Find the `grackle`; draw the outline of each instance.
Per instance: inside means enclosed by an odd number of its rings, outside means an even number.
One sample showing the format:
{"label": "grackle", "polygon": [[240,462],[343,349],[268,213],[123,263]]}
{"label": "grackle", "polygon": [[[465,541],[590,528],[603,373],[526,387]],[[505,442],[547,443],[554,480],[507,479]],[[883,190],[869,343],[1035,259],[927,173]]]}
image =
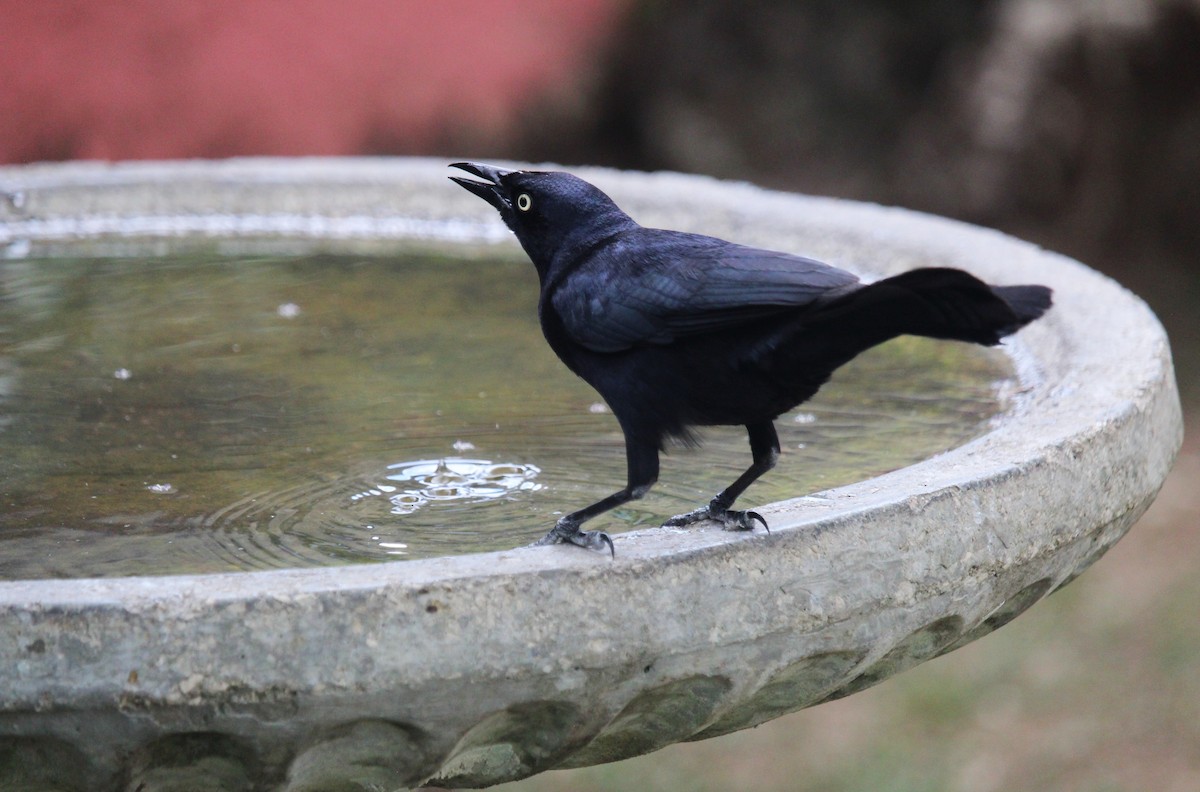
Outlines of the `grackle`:
{"label": "grackle", "polygon": [[600,392],[625,433],[627,486],[595,503],[561,517],[539,544],[571,543],[585,548],[614,550],[611,538],[601,530],[582,531],[583,522],[645,494],[658,479],[660,453],[667,437],[689,438],[692,426],[745,425],[753,461],[747,470],[702,508],[666,520],[668,527],[712,519],[732,531],[767,523],[757,512],[730,509],[747,487],[775,465],[781,451],[773,420],[814,395],[836,369],[867,349],[903,334],[992,345],[1042,315],[1051,305],[1051,290],[1041,285],[990,286],[962,270],[923,267],[867,284],[851,273],[805,257],[740,245],[703,235],[642,227],[593,185],[565,172],[512,171],[463,161],[450,165],[480,179],[449,178],[495,207],[533,262],[540,280],[539,318],[546,340],[566,366]]}

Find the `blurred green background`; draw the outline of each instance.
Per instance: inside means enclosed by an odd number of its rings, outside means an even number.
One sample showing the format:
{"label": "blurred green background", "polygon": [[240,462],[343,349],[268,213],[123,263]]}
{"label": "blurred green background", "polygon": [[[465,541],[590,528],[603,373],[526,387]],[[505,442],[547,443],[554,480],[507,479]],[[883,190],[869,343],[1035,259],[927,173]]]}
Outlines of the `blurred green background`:
{"label": "blurred green background", "polygon": [[1112,276],[1150,302],[1170,334],[1189,429],[1184,448],[1157,502],[1130,534],[1084,576],[995,634],[862,693],[735,734],[601,767],[549,773],[502,788],[512,790],[1063,790],[1192,792],[1200,788],[1200,449],[1195,433],[1200,393],[1200,0],[697,0],[486,0],[214,3],[131,0],[121,4],[0,2],[0,162],[261,155],[422,154],[481,160],[496,157],[700,172],[779,188],[908,206],[998,228],[1070,255]]}

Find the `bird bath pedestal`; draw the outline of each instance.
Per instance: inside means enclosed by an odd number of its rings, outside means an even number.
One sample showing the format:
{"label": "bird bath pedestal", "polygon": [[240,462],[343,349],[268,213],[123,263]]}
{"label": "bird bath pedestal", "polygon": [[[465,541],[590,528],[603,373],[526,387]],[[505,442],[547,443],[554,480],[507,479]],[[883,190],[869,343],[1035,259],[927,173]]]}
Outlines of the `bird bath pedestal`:
{"label": "bird bath pedestal", "polygon": [[[0,582],[0,784],[32,790],[284,789],[295,790],[488,786],[550,769],[601,763],[741,729],[798,709],[852,693],[995,630],[1081,573],[1128,530],[1158,492],[1181,441],[1181,419],[1167,339],[1148,307],[1119,286],[1076,262],[992,231],[897,209],[777,193],[696,177],[581,170],[643,224],[699,231],[755,245],[803,253],[873,276],[929,265],[965,268],[992,283],[1043,283],[1055,289],[1055,308],[1010,341],[1023,390],[986,435],[934,458],[877,478],[764,507],[772,534],[651,529],[618,535],[616,557],[559,546],[371,565],[209,575]],[[130,255],[191,250],[381,252],[401,247],[477,256],[480,246],[515,244],[489,207],[447,181],[444,161],[380,159],[52,165],[0,169],[0,256]]]}

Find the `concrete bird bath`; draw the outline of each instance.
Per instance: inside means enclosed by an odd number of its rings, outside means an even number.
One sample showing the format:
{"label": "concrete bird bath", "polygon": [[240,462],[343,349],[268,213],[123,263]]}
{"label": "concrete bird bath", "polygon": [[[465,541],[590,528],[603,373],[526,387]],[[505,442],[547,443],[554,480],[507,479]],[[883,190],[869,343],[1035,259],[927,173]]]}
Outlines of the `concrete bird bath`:
{"label": "concrete bird bath", "polygon": [[[761,246],[803,252],[873,276],[921,265],[961,266],[994,283],[1045,283],[1055,289],[1056,308],[1007,344],[1016,362],[1022,391],[987,435],[885,476],[769,505],[770,535],[648,529],[618,535],[616,559],[567,547],[534,548],[394,563],[208,575],[0,582],[0,784],[29,790],[362,789],[413,786],[480,787],[548,770],[606,762],[748,727],[797,709],[847,695],[995,630],[1082,572],[1122,537],[1154,498],[1181,442],[1182,425],[1167,339],[1152,313],[1135,296],[1080,264],[995,232],[897,209],[777,193],[695,177],[580,170],[644,224],[701,231]],[[404,247],[470,256],[481,244],[514,245],[489,207],[446,181],[445,162],[424,160],[247,160],[214,163],[70,164],[0,169],[0,257],[134,255],[186,250],[379,252]]]}

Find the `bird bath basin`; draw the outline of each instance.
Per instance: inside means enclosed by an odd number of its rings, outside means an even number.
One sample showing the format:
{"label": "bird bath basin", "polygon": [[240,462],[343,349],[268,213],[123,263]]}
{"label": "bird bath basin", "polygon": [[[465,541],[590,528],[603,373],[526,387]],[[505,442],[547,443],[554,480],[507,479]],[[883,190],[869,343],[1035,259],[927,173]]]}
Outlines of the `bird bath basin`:
{"label": "bird bath basin", "polygon": [[[549,769],[609,761],[746,727],[862,688],[994,630],[1083,571],[1123,535],[1154,498],[1181,442],[1181,422],[1167,339],[1144,304],[1112,282],[1074,262],[994,232],[900,210],[770,192],[696,177],[581,171],[643,222],[804,253],[874,276],[923,265],[960,266],[994,283],[1045,283],[1055,289],[1055,309],[985,360],[926,345],[902,349],[929,378],[971,369],[925,401],[974,404],[966,422],[889,473],[864,480],[787,477],[834,452],[797,436],[765,495],[772,534],[729,534],[708,526],[676,532],[647,526],[711,486],[701,480],[618,517],[617,559],[566,547],[511,548],[542,533],[554,510],[586,498],[547,500],[543,488],[559,465],[543,466],[527,423],[551,415],[570,458],[621,447],[594,398],[544,351],[536,334],[518,335],[534,298],[512,241],[490,209],[446,180],[445,162],[421,160],[248,160],[216,163],[78,164],[0,169],[0,243],[7,281],[5,317],[27,305],[62,336],[86,304],[116,301],[138,340],[136,291],[113,281],[108,292],[62,289],[78,259],[101,259],[119,278],[122,258],[172,255],[175,268],[221,270],[232,280],[210,292],[234,303],[249,294],[260,332],[295,337],[290,379],[245,372],[224,326],[164,343],[196,342],[186,357],[228,366],[220,376],[181,377],[195,410],[151,420],[172,402],[152,354],[133,363],[76,350],[51,364],[42,389],[56,394],[68,367],[88,367],[96,390],[26,443],[19,470],[8,451],[6,485],[40,464],[60,471],[71,457],[52,444],[56,421],[138,422],[148,438],[204,426],[217,440],[194,456],[223,462],[222,451],[268,441],[201,419],[212,402],[259,414],[284,405],[299,414],[270,417],[286,464],[303,467],[305,425],[366,416],[388,428],[316,449],[339,451],[336,480],[321,479],[333,502],[376,510],[326,543],[293,531],[278,554],[231,553],[233,566],[291,568],[184,575],[73,561],[49,569],[20,552],[48,539],[28,502],[6,504],[9,538],[20,515],[26,540],[0,552],[0,781],[33,789],[163,789],[204,782],[209,789],[486,786]],[[497,279],[527,302],[476,334],[530,354],[497,365],[536,383],[537,409],[495,401],[507,378],[489,373],[499,352],[458,347],[457,357],[430,353],[425,375],[436,378],[458,359],[457,383],[477,389],[443,405],[420,403],[407,377],[392,383],[387,360],[420,358],[420,343],[345,346],[337,328],[323,327],[315,270],[338,270],[358,305],[387,306],[380,279],[396,274],[398,251],[440,268],[412,298],[434,328],[467,315]],[[441,511],[429,524],[476,536],[469,518],[500,524],[492,545],[426,549],[411,561],[371,563],[416,543],[364,529],[402,523],[381,483],[403,489],[440,469],[463,476],[491,464],[514,486],[492,518]],[[293,493],[285,479],[240,490],[222,478],[232,503],[270,523]],[[128,500],[181,499],[196,486],[165,464],[162,477],[134,470]],[[793,431],[817,430],[844,400],[881,379],[869,360],[860,381],[842,397],[801,407]],[[3,390],[9,405],[37,339],[14,344],[9,320]],[[745,464],[743,441],[714,438],[694,467]],[[346,401],[322,408],[316,380],[332,376]],[[596,464],[600,491],[617,484],[621,461]],[[414,416],[377,412],[391,402],[418,405]],[[363,355],[380,367],[379,383],[361,379]],[[251,384],[245,392],[220,390],[233,371]],[[134,551],[152,557],[159,523]],[[348,534],[372,552],[322,553],[321,547],[354,548]],[[9,410],[2,432],[32,420]],[[186,325],[186,305],[160,306]],[[984,398],[963,394],[961,380],[981,386]],[[1014,382],[993,400],[993,382]],[[58,315],[45,307],[70,294]],[[119,401],[140,386],[142,402]],[[674,478],[668,457],[661,488]],[[505,529],[533,515],[528,529]],[[169,441],[152,450],[170,459]]]}
{"label": "bird bath basin", "polygon": [[[599,498],[624,477],[624,455],[617,422],[589,387],[564,371],[541,337],[536,317],[537,286],[529,264],[514,257],[471,260],[409,254],[396,256],[210,257],[10,261],[0,311],[14,384],[1,402],[8,417],[0,445],[0,580],[236,571],[420,558],[511,548],[538,540],[566,506]],[[780,420],[791,464],[754,488],[759,504],[845,484],[910,464],[979,436],[1018,386],[1009,358],[1000,351],[909,338],[866,355],[814,400]],[[704,453],[679,450],[668,458],[668,478],[649,501],[609,516],[614,531],[648,526],[695,505],[737,475],[748,453],[742,431],[710,431]]]}

